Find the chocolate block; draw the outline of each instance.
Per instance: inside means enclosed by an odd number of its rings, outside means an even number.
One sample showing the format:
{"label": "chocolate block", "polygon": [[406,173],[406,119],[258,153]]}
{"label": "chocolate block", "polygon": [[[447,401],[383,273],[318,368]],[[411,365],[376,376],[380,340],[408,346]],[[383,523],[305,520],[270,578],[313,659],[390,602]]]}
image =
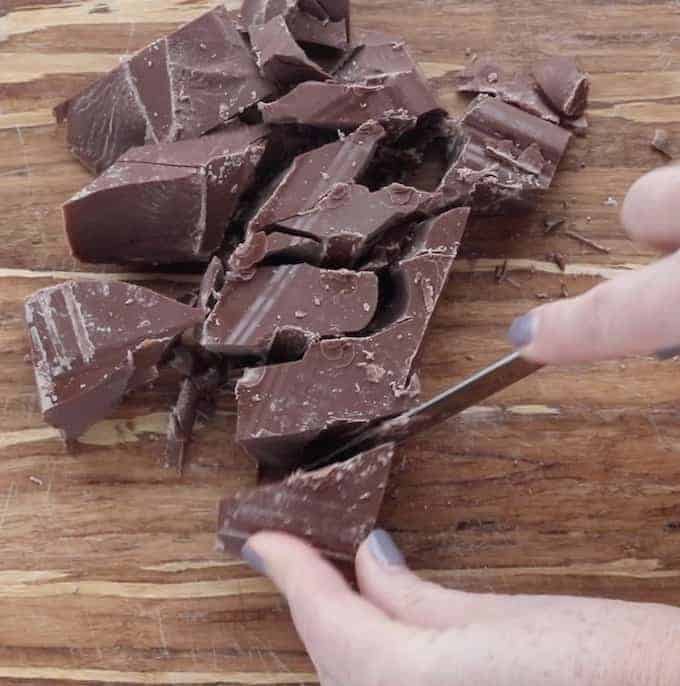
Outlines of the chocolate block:
{"label": "chocolate block", "polygon": [[55,110],[58,121],[68,119],[68,143],[74,155],[91,171],[98,173],[106,169],[124,152],[133,146],[197,137],[219,126],[262,99],[276,93],[275,87],[260,76],[250,51],[224,7],[217,7],[164,38],[155,42]]}
{"label": "chocolate block", "polygon": [[492,95],[531,114],[556,124],[559,123],[560,118],[544,99],[539,91],[535,81],[529,74],[520,73],[508,74],[495,62],[487,58],[477,60],[456,75],[456,88],[460,92]]}
{"label": "chocolate block", "polygon": [[266,256],[302,260],[315,264],[336,267],[352,267],[365,255],[366,251],[392,227],[416,216],[425,204],[431,201],[431,195],[397,183],[374,192],[362,185],[341,183],[334,185],[313,209],[300,215],[278,223],[278,231],[268,237]]}
{"label": "chocolate block", "polygon": [[579,67],[573,58],[556,56],[547,59],[534,66],[533,72],[539,87],[547,99],[557,111],[572,119],[582,116],[586,108],[590,84],[588,77]]}
{"label": "chocolate block", "polygon": [[313,472],[297,472],[282,482],[240,493],[221,502],[218,519],[218,547],[237,557],[249,537],[261,531],[279,531],[302,538],[329,558],[341,561],[352,561],[359,547],[375,526],[384,497],[394,453],[394,445],[387,444],[361,454],[349,461]]}
{"label": "chocolate block", "polygon": [[375,122],[367,122],[345,138],[298,156],[284,174],[273,183],[247,227],[249,233],[273,227],[279,222],[313,209],[332,186],[338,183],[351,183],[361,176],[373,158],[378,144],[385,136],[385,130]]}
{"label": "chocolate block", "polygon": [[314,62],[310,60],[296,42],[283,16],[276,16],[262,26],[250,26],[250,36],[259,69],[263,76],[271,81],[284,86],[295,84],[305,81],[325,81],[331,77]]}
{"label": "chocolate block", "polygon": [[201,343],[209,351],[232,355],[251,355],[266,357],[274,345],[289,351],[290,357],[301,355],[311,342],[320,338],[359,332],[369,325],[376,312],[378,295],[377,278],[372,274],[347,271],[335,271],[321,270],[308,265],[288,265],[280,267],[260,267],[247,278],[228,277],[218,303],[204,325]]}
{"label": "chocolate block", "polygon": [[161,296],[149,290],[128,284],[90,281],[78,283],[71,282],[39,291],[28,299],[25,306],[25,315],[30,337],[33,362],[41,409],[46,422],[60,429],[67,439],[76,438],[95,422],[106,417],[120,401],[125,393],[154,379],[157,365],[169,344],[177,334],[203,321],[202,312]]}
{"label": "chocolate block", "polygon": [[433,112],[443,112],[442,108],[426,81],[415,71],[374,77],[364,84],[325,83],[311,82],[302,83],[278,100],[271,103],[261,103],[260,108],[265,122],[273,124],[297,124],[334,129],[353,130],[368,120],[375,120],[399,134],[414,127],[421,116]]}
{"label": "chocolate block", "polygon": [[481,213],[497,213],[517,208],[531,207],[535,203],[537,192],[548,188],[571,137],[569,133],[560,127],[529,114],[496,98],[480,95],[469,107],[460,125],[460,135],[454,142],[453,161],[440,186],[446,204],[471,205],[474,211]]}
{"label": "chocolate block", "polygon": [[381,329],[369,337],[328,340],[313,343],[299,362],[248,370],[237,386],[238,410],[237,442],[263,464],[291,469],[315,458],[310,446],[335,440],[376,420],[399,414],[412,406],[418,397],[419,383],[413,369],[435,307],[447,281],[469,213],[466,207],[449,212],[418,226],[409,250],[392,275],[392,296],[383,304],[380,318],[373,324]]}
{"label": "chocolate block", "polygon": [[353,32],[352,43],[354,48],[350,56],[336,73],[336,78],[343,81],[358,83],[380,76],[414,71],[420,74],[424,82],[425,78],[404,41],[400,37],[388,35],[378,31],[370,31],[359,29]]}
{"label": "chocolate block", "polygon": [[132,262],[161,263],[207,261],[221,246],[227,226],[237,209],[242,196],[254,182],[256,169],[266,150],[267,126],[248,126],[235,121],[222,131],[195,140],[146,146],[132,149],[123,154],[118,162],[65,204],[63,209],[67,236],[73,254],[82,261],[123,263]]}

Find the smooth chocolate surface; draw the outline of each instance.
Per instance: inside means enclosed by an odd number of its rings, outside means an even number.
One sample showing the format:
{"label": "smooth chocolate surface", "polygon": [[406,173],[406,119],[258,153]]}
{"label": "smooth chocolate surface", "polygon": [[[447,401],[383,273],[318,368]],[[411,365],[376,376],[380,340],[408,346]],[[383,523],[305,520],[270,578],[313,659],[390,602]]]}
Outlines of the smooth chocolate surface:
{"label": "smooth chocolate surface", "polygon": [[264,121],[271,124],[299,124],[334,129],[353,130],[368,120],[376,120],[385,126],[400,133],[414,127],[421,116],[431,112],[444,111],[427,82],[416,70],[408,72],[375,77],[364,84],[350,84],[331,82],[322,83],[309,81],[301,84],[278,100],[260,105]]}
{"label": "smooth chocolate surface", "polygon": [[385,75],[415,71],[421,74],[423,81],[425,78],[402,38],[377,31],[358,29],[353,32],[352,41],[353,49],[349,57],[335,75],[337,79],[354,83],[358,83]]}
{"label": "smooth chocolate surface", "polygon": [[236,210],[242,196],[252,185],[257,167],[266,150],[267,127],[234,122],[221,131],[195,140],[146,146],[129,150],[110,168],[65,204],[63,209],[67,236],[73,254],[83,261],[118,263],[134,262],[161,263],[207,261],[221,245],[228,225]]}
{"label": "smooth chocolate surface", "polygon": [[300,355],[312,341],[329,336],[340,336],[361,331],[369,325],[376,313],[378,294],[377,278],[373,274],[352,272],[345,270],[336,271],[322,270],[305,264],[276,267],[261,267],[241,278],[228,275],[218,303],[205,323],[201,343],[209,351],[232,355],[252,355],[266,357],[274,345],[291,352],[292,357]]}
{"label": "smooth chocolate surface", "polygon": [[479,213],[496,213],[520,207],[530,207],[535,201],[537,191],[548,189],[571,137],[564,129],[525,112],[496,98],[480,95],[470,106],[461,122],[459,136],[453,142],[452,164],[439,187],[447,203],[469,205]]}
{"label": "smooth chocolate surface", "polygon": [[313,472],[297,472],[282,482],[257,488],[223,500],[220,505],[218,519],[218,547],[238,556],[247,539],[259,531],[280,531],[302,538],[329,558],[344,561],[352,561],[359,547],[375,526],[385,493],[394,453],[394,445],[387,444],[356,456],[350,461]]}
{"label": "smooth chocolate surface", "polygon": [[275,86],[260,76],[251,52],[228,13],[220,6],[182,27],[174,33],[153,43],[56,109],[57,120],[68,120],[68,144],[73,153],[90,171],[98,173],[108,168],[124,152],[133,146],[197,137],[226,122],[262,99],[275,94]]}
{"label": "smooth chocolate surface", "polygon": [[311,211],[278,223],[278,233],[269,237],[266,256],[293,259],[297,258],[315,264],[337,267],[352,267],[365,255],[366,251],[392,227],[416,216],[430,199],[432,195],[397,183],[374,192],[362,185],[341,183],[334,185]]}
{"label": "smooth chocolate surface", "polygon": [[362,125],[352,134],[342,139],[298,156],[289,167],[271,186],[248,225],[248,233],[274,227],[279,221],[283,221],[313,209],[332,186],[338,183],[351,183],[360,177],[372,160],[378,144],[386,135],[385,130],[377,122],[369,121]]}
{"label": "smooth chocolate surface", "polygon": [[493,95],[534,115],[553,123],[559,123],[560,117],[549,105],[540,93],[535,81],[529,74],[521,73],[509,74],[490,58],[476,60],[456,75],[456,87],[459,92]]}
{"label": "smooth chocolate surface", "polygon": [[41,409],[46,422],[60,429],[67,439],[76,438],[95,422],[107,416],[127,392],[154,379],[157,365],[172,339],[186,329],[201,322],[204,313],[140,287],[116,282],[71,282],[38,291],[26,301],[25,312]]}
{"label": "smooth chocolate surface", "polygon": [[575,60],[570,57],[553,56],[543,61],[534,66],[533,72],[539,87],[547,99],[557,111],[572,119],[582,116],[586,108],[590,84],[588,77],[580,68]]}

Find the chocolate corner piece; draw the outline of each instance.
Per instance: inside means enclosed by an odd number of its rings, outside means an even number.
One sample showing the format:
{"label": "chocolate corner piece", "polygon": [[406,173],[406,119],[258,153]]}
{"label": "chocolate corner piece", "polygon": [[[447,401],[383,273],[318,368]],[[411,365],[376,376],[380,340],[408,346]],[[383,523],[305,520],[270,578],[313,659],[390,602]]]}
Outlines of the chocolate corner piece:
{"label": "chocolate corner piece", "polygon": [[238,556],[247,539],[259,531],[278,531],[300,537],[330,559],[352,562],[360,545],[375,527],[386,489],[394,453],[394,444],[387,444],[358,455],[349,461],[312,472],[296,472],[282,482],[260,487],[223,500],[220,504],[218,522],[218,545],[222,550]]}
{"label": "chocolate corner piece", "polygon": [[587,74],[579,67],[575,59],[570,57],[554,56],[540,62],[534,66],[533,73],[540,89],[556,110],[567,117],[574,118],[580,117],[585,112],[590,86],[590,81]]}
{"label": "chocolate corner piece", "polygon": [[42,413],[48,423],[61,430],[66,440],[75,439],[95,422],[106,417],[116,406],[127,392],[147,383],[157,375],[156,368],[172,339],[184,330],[203,322],[203,313],[140,287],[116,282],[69,282],[39,291],[31,296],[25,304],[25,314],[30,340],[34,370]]}

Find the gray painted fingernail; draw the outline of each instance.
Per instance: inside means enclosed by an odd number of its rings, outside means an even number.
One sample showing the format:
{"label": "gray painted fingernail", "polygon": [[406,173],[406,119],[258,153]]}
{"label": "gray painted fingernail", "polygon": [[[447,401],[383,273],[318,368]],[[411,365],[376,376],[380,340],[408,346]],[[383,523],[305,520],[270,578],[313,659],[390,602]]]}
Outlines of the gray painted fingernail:
{"label": "gray painted fingernail", "polygon": [[533,340],[535,335],[536,319],[535,314],[531,312],[514,320],[508,332],[508,338],[515,348],[519,349],[528,346]]}
{"label": "gray painted fingernail", "polygon": [[656,355],[657,359],[664,361],[673,359],[680,356],[680,345],[678,346],[670,347],[657,352]]}
{"label": "gray painted fingernail", "polygon": [[267,575],[266,569],[266,565],[262,557],[246,542],[241,551],[241,557],[252,569],[263,575]]}
{"label": "gray painted fingernail", "polygon": [[381,565],[389,567],[401,567],[405,565],[405,558],[390,535],[385,531],[381,529],[376,529],[370,535],[368,539],[368,546],[371,553],[374,557]]}

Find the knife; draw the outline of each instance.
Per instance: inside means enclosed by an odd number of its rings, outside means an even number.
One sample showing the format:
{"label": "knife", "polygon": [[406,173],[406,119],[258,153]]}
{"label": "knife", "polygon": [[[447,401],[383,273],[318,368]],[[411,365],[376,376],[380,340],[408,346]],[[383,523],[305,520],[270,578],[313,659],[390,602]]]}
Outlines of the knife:
{"label": "knife", "polygon": [[521,357],[519,353],[514,353],[499,360],[430,400],[400,415],[383,421],[353,435],[344,445],[325,456],[304,467],[304,471],[310,471],[346,461],[360,453],[386,443],[399,443],[428,429],[458,414],[538,371],[543,365],[531,362]]}

